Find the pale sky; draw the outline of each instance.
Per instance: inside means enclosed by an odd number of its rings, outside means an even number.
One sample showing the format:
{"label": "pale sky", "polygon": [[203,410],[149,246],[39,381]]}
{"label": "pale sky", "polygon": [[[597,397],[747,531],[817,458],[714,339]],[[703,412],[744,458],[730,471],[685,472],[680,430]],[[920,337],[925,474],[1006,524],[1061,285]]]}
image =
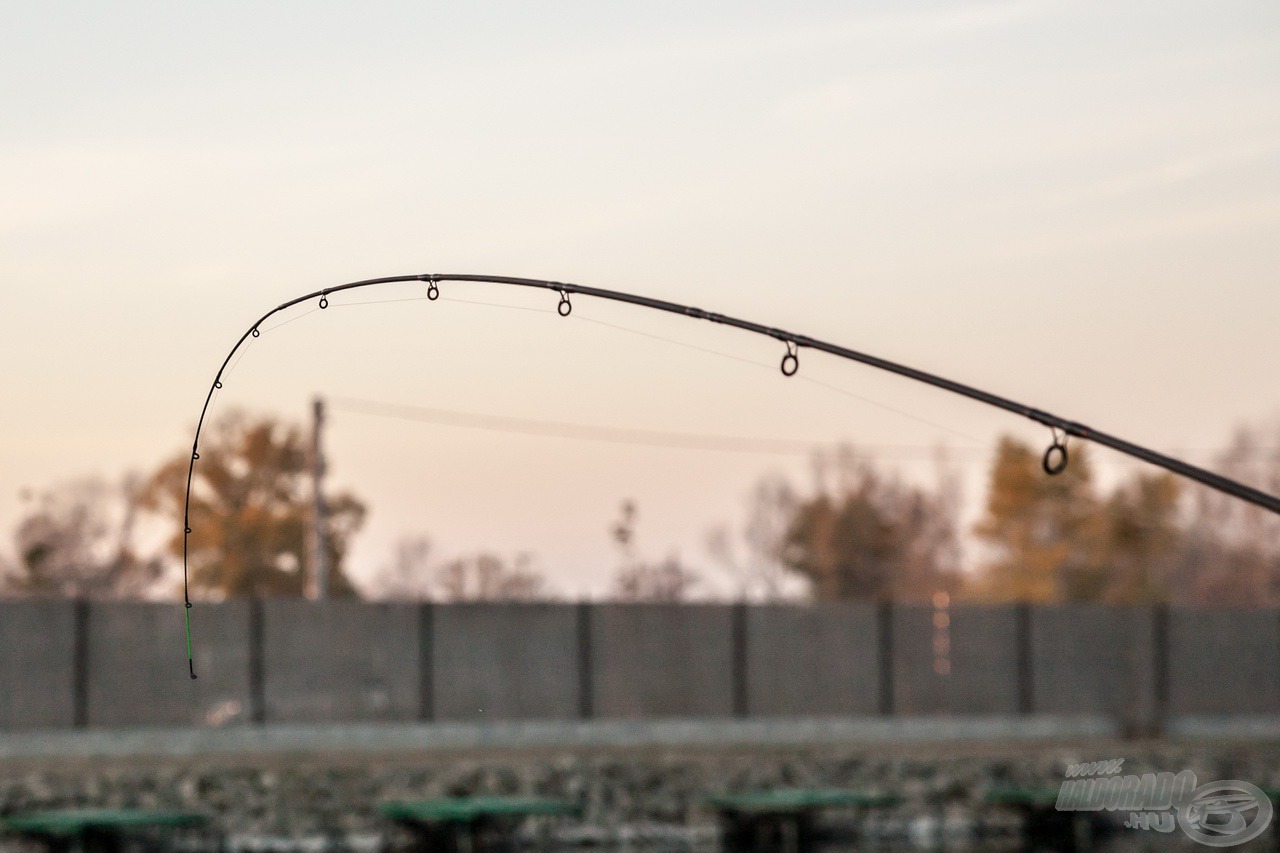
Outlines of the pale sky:
{"label": "pale sky", "polygon": [[[355,279],[420,272],[471,272],[565,280],[671,299],[820,337],[940,373],[1203,463],[1237,425],[1280,413],[1280,7],[1273,2],[602,3],[10,3],[0,11],[0,329],[0,551],[7,551],[21,491],[88,474],[146,470],[186,446],[212,375],[233,341],[265,310],[298,294]],[[991,444],[1004,431],[1044,444],[1045,429],[929,388],[809,352],[796,379],[779,376],[777,342],[654,312],[579,299],[569,320],[556,317],[554,296],[479,285],[446,285],[443,300],[342,306],[342,302],[420,296],[414,288],[361,292],[259,339],[216,402],[304,419],[313,394],[592,425],[902,448],[885,461],[923,478],[928,447],[949,445],[977,502]],[[770,470],[806,480],[804,458],[623,446],[409,423],[334,410],[328,440],[334,482],[367,499],[372,511],[352,557],[357,576],[385,562],[398,536],[429,534],[442,555],[529,550],[564,595],[604,590],[616,562],[606,531],[623,498],[639,502],[639,549],[705,566],[704,532],[715,523],[740,524],[748,487]]]}

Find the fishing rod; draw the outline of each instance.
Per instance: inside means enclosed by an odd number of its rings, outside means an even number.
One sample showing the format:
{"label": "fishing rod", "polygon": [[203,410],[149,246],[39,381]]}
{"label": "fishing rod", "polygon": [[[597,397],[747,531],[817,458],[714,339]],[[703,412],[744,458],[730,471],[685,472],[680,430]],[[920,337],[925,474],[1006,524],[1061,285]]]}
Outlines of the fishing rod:
{"label": "fishing rod", "polygon": [[183,554],[185,621],[190,676],[195,677],[191,643],[188,550],[191,493],[195,462],[199,459],[199,437],[215,392],[223,387],[222,378],[233,357],[247,340],[261,336],[261,325],[272,316],[301,303],[318,298],[318,308],[327,309],[331,294],[377,285],[412,282],[427,283],[426,299],[434,301],[440,297],[439,285],[444,282],[466,282],[495,284],[544,289],[558,294],[557,313],[564,318],[572,313],[571,295],[581,295],[625,303],[720,324],[771,337],[786,348],[779,364],[782,374],[789,377],[798,373],[800,349],[810,349],[847,359],[936,387],[1026,418],[1049,428],[1052,439],[1040,462],[1046,474],[1057,475],[1066,469],[1068,461],[1067,437],[1086,439],[1280,515],[1280,498],[1243,483],[1057,415],[943,377],[862,352],[803,335],[682,304],[619,291],[548,280],[469,274],[417,274],[365,279],[315,291],[282,303],[265,314],[244,332],[223,361],[208,392],[197,426],[189,466],[185,497]]}

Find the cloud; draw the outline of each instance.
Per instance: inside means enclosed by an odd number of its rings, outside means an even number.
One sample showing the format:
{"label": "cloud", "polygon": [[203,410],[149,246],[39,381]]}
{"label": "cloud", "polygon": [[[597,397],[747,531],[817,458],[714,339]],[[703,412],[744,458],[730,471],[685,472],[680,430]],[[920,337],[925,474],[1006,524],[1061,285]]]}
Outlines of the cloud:
{"label": "cloud", "polygon": [[812,52],[865,45],[900,46],[972,38],[1044,17],[1066,7],[1060,0],[1006,0],[1002,2],[977,3],[886,15],[849,17],[845,19],[801,24],[785,28],[767,28],[711,35],[702,34],[656,43],[647,42],[625,50],[613,45],[568,60],[576,66],[584,62],[592,68],[636,64],[648,67],[692,63],[716,64],[791,57]]}
{"label": "cloud", "polygon": [[1280,139],[1271,138],[1242,141],[1210,151],[1174,159],[1168,159],[1155,165],[1113,175],[1097,181],[1053,194],[1045,199],[1050,206],[1068,206],[1081,203],[1109,200],[1182,184],[1259,160],[1272,160],[1280,151]]}
{"label": "cloud", "polygon": [[1071,233],[1007,240],[1000,255],[1007,259],[1028,260],[1084,251],[1093,251],[1112,246],[1163,241],[1167,243],[1280,224],[1280,198],[1260,198],[1249,200],[1159,213],[1145,218],[1126,218],[1114,221],[1095,223]]}

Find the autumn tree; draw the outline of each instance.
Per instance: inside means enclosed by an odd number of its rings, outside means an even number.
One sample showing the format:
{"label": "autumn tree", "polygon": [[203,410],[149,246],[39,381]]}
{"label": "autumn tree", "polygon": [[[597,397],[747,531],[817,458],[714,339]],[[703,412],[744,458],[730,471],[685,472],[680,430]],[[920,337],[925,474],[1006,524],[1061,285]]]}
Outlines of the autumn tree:
{"label": "autumn tree", "polygon": [[[302,428],[268,417],[253,416],[235,410],[206,427],[191,489],[189,553],[190,580],[194,590],[228,597],[266,595],[302,596],[306,587],[306,535],[311,503],[307,443]],[[324,538],[329,560],[329,594],[337,598],[357,595],[344,570],[343,563],[351,536],[360,528],[366,507],[349,493],[325,495],[327,514]],[[143,494],[147,506],[178,522],[167,548],[177,558],[183,554],[183,506],[190,455],[184,452],[167,461],[150,479]]]}
{"label": "autumn tree", "polygon": [[1096,599],[1118,604],[1163,602],[1169,600],[1172,575],[1184,549],[1185,537],[1181,522],[1181,487],[1176,477],[1168,472],[1137,472],[1119,484],[1101,504],[1099,521],[1093,528],[1098,538],[1089,568],[1069,591],[1074,598]]}
{"label": "autumn tree", "polygon": [[1070,601],[1103,601],[1117,604],[1168,601],[1173,572],[1182,558],[1185,541],[1181,521],[1181,486],[1170,473],[1138,471],[1121,480],[1109,493],[1102,493],[1095,487],[1090,454],[1084,444],[1072,444],[1070,462],[1062,473],[1052,477],[1043,471],[1040,451],[1007,436],[1000,440],[991,472],[985,515],[974,529],[990,553],[971,589],[985,599],[1043,602]]}
{"label": "autumn tree", "polygon": [[817,484],[813,495],[797,502],[781,543],[780,555],[786,567],[810,580],[814,596],[820,600],[867,598],[926,599],[939,590],[952,591],[958,583],[957,483],[946,470],[936,490],[909,484],[896,475],[881,470],[850,447],[816,459]]}
{"label": "autumn tree", "polygon": [[130,474],[117,483],[100,478],[80,479],[24,495],[24,514],[13,533],[18,562],[8,570],[5,585],[9,592],[21,595],[53,595],[70,597],[121,598],[140,597],[151,592],[164,571],[160,559],[138,555],[134,539],[141,501],[140,479]]}
{"label": "autumn tree", "polygon": [[1072,445],[1070,462],[1062,473],[1050,477],[1041,468],[1041,452],[1008,435],[999,440],[990,476],[985,515],[974,530],[991,552],[973,588],[985,599],[1047,602],[1098,596],[1097,553],[1099,505],[1092,488],[1093,479],[1089,454],[1083,445]]}

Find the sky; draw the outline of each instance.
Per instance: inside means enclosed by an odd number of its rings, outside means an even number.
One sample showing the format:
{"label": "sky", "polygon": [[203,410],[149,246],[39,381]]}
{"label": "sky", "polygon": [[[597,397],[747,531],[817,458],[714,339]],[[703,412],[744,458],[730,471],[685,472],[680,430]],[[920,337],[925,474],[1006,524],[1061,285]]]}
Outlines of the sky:
{"label": "sky", "polygon": [[[1267,2],[544,3],[138,3],[6,2],[0,13],[0,436],[0,554],[22,512],[21,493],[78,477],[148,470],[189,445],[201,403],[228,348],[268,308],[321,287],[382,275],[461,272],[546,278],[641,293],[742,317],[902,361],[1204,464],[1238,426],[1280,414],[1280,6]],[[781,377],[776,340],[580,297],[570,318],[556,316],[553,294],[450,283],[433,303],[414,285],[338,297],[323,315],[301,305],[248,349],[214,403],[305,420],[312,396],[577,424],[857,446],[924,483],[932,447],[947,446],[976,513],[994,440],[1005,432],[1044,445],[1045,428],[867,368],[806,351],[798,378]],[[714,575],[703,545],[709,527],[741,525],[750,486],[771,471],[808,483],[807,456],[644,447],[434,425],[374,416],[334,403],[326,435],[332,482],[365,498],[372,512],[350,558],[357,577],[377,570],[402,536],[429,535],[439,556],[527,551],[565,596],[602,593],[617,562],[607,531],[625,498],[638,502],[638,550],[656,558],[673,552]],[[1134,467],[1102,450],[1095,460],[1115,477]]]}

